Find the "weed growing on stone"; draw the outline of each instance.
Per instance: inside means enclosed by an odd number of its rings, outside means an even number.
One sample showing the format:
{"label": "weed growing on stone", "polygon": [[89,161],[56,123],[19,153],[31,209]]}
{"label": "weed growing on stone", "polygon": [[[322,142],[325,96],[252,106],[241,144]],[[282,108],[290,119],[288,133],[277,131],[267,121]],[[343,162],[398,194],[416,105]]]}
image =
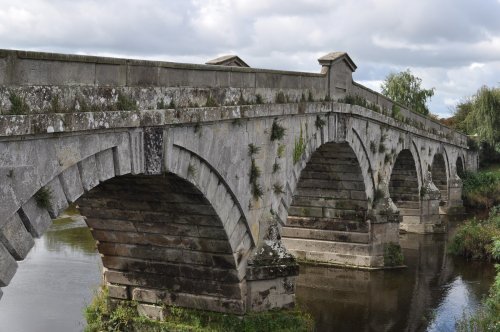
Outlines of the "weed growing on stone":
{"label": "weed growing on stone", "polygon": [[219,105],[215,99],[210,95],[209,95],[206,101],[205,106],[206,107],[218,107]]}
{"label": "weed growing on stone", "polygon": [[403,264],[404,258],[400,245],[396,243],[391,242],[391,243],[386,244],[384,250],[384,266],[399,266]]}
{"label": "weed growing on stone", "polygon": [[280,140],[284,137],[286,130],[276,119],[274,119],[272,124],[271,133],[271,141]]}
{"label": "weed growing on stone", "polygon": [[279,104],[283,104],[287,102],[286,97],[284,93],[285,92],[279,91],[276,95],[275,99],[275,103]]}
{"label": "weed growing on stone", "polygon": [[55,113],[60,113],[62,112],[62,108],[60,104],[59,97],[57,96],[53,96],[51,100],[51,103],[50,112]]}
{"label": "weed growing on stone", "polygon": [[377,149],[375,142],[371,141],[370,144],[370,151],[374,154],[376,153]]}
{"label": "weed growing on stone", "polygon": [[19,96],[13,92],[11,92],[9,98],[10,103],[11,101],[10,114],[17,114],[15,115],[22,114],[28,114],[29,112],[29,107],[25,101],[25,99]]}
{"label": "weed growing on stone", "polygon": [[167,109],[168,107],[166,103],[165,103],[163,99],[158,102],[157,103],[157,109]]}
{"label": "weed growing on stone", "polygon": [[242,126],[242,119],[240,118],[235,118],[232,123],[234,125],[240,127]]}
{"label": "weed growing on stone", "polygon": [[314,102],[314,98],[312,93],[309,89],[308,91],[308,102]]}
{"label": "weed growing on stone", "polygon": [[284,193],[283,186],[283,185],[279,183],[275,183],[274,185],[273,183],[273,190],[275,194],[280,195],[278,194],[282,194]]}
{"label": "weed growing on stone", "polygon": [[401,110],[399,106],[395,104],[392,105],[391,114],[393,118],[397,118],[400,114]]}
{"label": "weed growing on stone", "polygon": [[272,169],[273,174],[278,172],[281,168],[280,164],[276,162],[273,165],[273,171]]}
{"label": "weed growing on stone", "polygon": [[293,153],[293,161],[295,165],[300,159],[301,159],[303,154],[305,151],[306,145],[305,140],[303,136],[302,126],[301,126],[299,138],[295,138],[294,148]]}
{"label": "weed growing on stone", "polygon": [[277,153],[278,158],[282,158],[284,155],[286,147],[284,144],[281,144],[278,146]]}
{"label": "weed growing on stone", "polygon": [[315,122],[315,127],[319,130],[324,126],[326,125],[326,121],[323,119],[318,115],[317,116]]}
{"label": "weed growing on stone", "polygon": [[48,209],[51,207],[52,195],[52,193],[50,189],[45,187],[42,187],[41,189],[36,192],[34,196],[37,206],[41,208]]}
{"label": "weed growing on stone", "polygon": [[258,94],[256,94],[255,99],[255,103],[258,104],[264,104],[264,101],[262,95]]}
{"label": "weed growing on stone", "polygon": [[138,108],[135,102],[133,101],[127,96],[119,92],[118,96],[117,101],[115,105],[117,110],[124,111],[130,111],[137,110]]}
{"label": "weed growing on stone", "polygon": [[197,168],[195,166],[190,163],[188,166],[187,173],[188,177],[192,177],[196,176],[197,172]]}
{"label": "weed growing on stone", "polygon": [[386,149],[385,145],[381,142],[379,145],[378,150],[379,153],[383,153],[387,150]]}
{"label": "weed growing on stone", "polygon": [[261,148],[257,146],[252,143],[251,143],[249,144],[248,145],[248,155],[252,157],[253,156],[259,152]]}
{"label": "weed growing on stone", "polygon": [[384,157],[384,164],[388,164],[392,159],[392,155],[388,153],[386,153]]}
{"label": "weed growing on stone", "polygon": [[175,103],[173,99],[171,99],[171,100],[168,107],[170,109],[175,109],[176,107]]}
{"label": "weed growing on stone", "polygon": [[263,196],[263,189],[262,187],[258,182],[259,177],[261,176],[261,172],[260,168],[256,165],[256,161],[252,156],[251,161],[251,165],[249,175],[249,182],[251,186],[251,189],[253,198],[257,200]]}

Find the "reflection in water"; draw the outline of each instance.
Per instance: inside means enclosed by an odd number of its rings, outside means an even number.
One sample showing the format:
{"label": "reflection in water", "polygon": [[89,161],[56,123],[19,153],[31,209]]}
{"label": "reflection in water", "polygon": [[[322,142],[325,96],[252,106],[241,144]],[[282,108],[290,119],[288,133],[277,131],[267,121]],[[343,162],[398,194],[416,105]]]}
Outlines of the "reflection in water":
{"label": "reflection in water", "polygon": [[[465,311],[475,310],[482,297],[487,294],[495,272],[490,264],[468,262],[445,255],[447,235],[419,235],[407,234],[400,237],[408,268],[404,269],[370,272],[366,271],[316,266],[301,266],[297,289],[297,301],[311,312],[317,320],[317,331],[453,331],[455,319]],[[39,331],[81,331],[83,327],[82,309],[90,300],[101,281],[101,261],[95,250],[95,243],[82,218],[64,218],[55,222],[47,233],[37,241],[25,261],[20,262],[18,271],[9,286],[3,289],[4,295],[0,303],[0,330],[12,332]]]}
{"label": "reflection in water", "polygon": [[378,271],[373,272],[318,266],[301,266],[297,289],[297,300],[316,317],[318,331],[454,331],[455,320],[464,312],[474,310],[487,293],[494,276],[494,270],[490,264],[464,261],[445,254],[447,235],[425,235],[405,234],[400,238],[405,258],[406,269]]}
{"label": "reflection in water", "polygon": [[35,245],[25,260],[19,263],[18,271],[8,287],[3,288],[4,294],[0,302],[0,331],[18,332],[43,331],[55,332],[82,331],[84,326],[82,311],[84,306],[90,302],[94,291],[101,283],[101,261],[95,250],[95,243],[85,223],[81,218],[74,221],[68,218],[54,222],[51,227],[42,238],[35,241]]}

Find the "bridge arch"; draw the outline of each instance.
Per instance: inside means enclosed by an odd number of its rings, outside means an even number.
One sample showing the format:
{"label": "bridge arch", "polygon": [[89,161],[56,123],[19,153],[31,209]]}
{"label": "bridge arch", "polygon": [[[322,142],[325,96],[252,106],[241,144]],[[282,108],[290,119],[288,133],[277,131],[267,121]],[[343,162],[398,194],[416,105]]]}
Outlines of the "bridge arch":
{"label": "bridge arch", "polygon": [[456,161],[455,165],[456,167],[456,174],[457,174],[459,178],[463,179],[466,170],[465,166],[464,159],[461,155],[458,155]]}
{"label": "bridge arch", "polygon": [[410,149],[402,149],[398,154],[393,165],[389,182],[389,193],[392,200],[399,210],[400,214],[403,218],[402,223],[411,223],[420,222],[420,203],[418,170],[413,154]]}
{"label": "bridge arch", "polygon": [[445,151],[439,152],[434,154],[432,162],[431,167],[432,180],[434,184],[440,192],[441,196],[440,201],[440,205],[446,205],[448,201],[448,169],[447,164],[445,158]]}
{"label": "bridge arch", "polygon": [[[4,228],[12,231],[0,240],[5,244],[8,261],[1,261],[0,286],[6,286],[12,278],[17,267],[16,261],[24,258],[33,245],[33,237],[41,236],[52,220],[72,202],[78,203],[95,239],[106,270],[104,275],[111,297],[136,300],[142,303],[163,303],[208,310],[241,313],[246,311],[245,285],[246,261],[250,249],[254,246],[244,216],[225,183],[207,163],[188,151],[174,148],[173,156],[179,161],[167,174],[145,175],[143,170],[137,174],[130,174],[134,169],[134,158],[125,158],[122,151],[114,147],[90,155],[65,168],[36,192],[50,192],[48,206],[41,207],[35,195],[27,200],[9,220],[10,226]],[[133,165],[129,168],[123,166],[124,159]],[[133,155],[134,151],[125,151],[127,156]]]}

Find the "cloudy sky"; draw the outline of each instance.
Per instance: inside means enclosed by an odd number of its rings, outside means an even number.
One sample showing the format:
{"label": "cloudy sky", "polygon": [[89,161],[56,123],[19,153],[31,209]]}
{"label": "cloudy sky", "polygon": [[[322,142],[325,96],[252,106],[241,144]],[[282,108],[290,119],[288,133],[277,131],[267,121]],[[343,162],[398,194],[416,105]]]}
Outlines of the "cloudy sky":
{"label": "cloudy sky", "polygon": [[431,112],[443,117],[451,114],[451,108],[461,99],[472,94],[482,85],[500,86],[500,0],[421,0],[417,1],[373,0],[341,1],[335,0],[89,0],[0,0],[0,48],[129,57],[184,62],[203,63],[222,54],[237,54],[253,67],[319,72],[317,58],[331,51],[347,51],[358,67],[353,79],[376,90],[380,90],[380,83],[388,73],[409,68],[422,79],[425,88],[435,87],[436,92],[431,102]]}

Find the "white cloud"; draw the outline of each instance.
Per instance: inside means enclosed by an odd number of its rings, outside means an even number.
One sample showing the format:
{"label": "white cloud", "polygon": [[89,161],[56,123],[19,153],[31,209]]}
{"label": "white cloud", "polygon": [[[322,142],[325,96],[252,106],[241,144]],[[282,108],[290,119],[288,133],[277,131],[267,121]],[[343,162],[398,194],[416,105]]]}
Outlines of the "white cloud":
{"label": "white cloud", "polygon": [[436,87],[436,93],[431,102],[431,111],[442,114],[449,114],[449,106],[455,101],[472,94],[482,85],[497,85],[500,74],[500,21],[497,16],[500,11],[500,0],[482,0],[480,4],[467,0],[417,1],[379,0],[342,1],[338,0],[166,0],[109,0],[105,1],[91,0],[0,0],[0,48],[11,48],[140,58],[202,63],[221,54],[236,53],[253,66],[259,67],[319,72],[318,57],[332,51],[347,51],[359,67],[354,78],[376,91],[389,72],[409,68],[422,78],[425,87]]}

